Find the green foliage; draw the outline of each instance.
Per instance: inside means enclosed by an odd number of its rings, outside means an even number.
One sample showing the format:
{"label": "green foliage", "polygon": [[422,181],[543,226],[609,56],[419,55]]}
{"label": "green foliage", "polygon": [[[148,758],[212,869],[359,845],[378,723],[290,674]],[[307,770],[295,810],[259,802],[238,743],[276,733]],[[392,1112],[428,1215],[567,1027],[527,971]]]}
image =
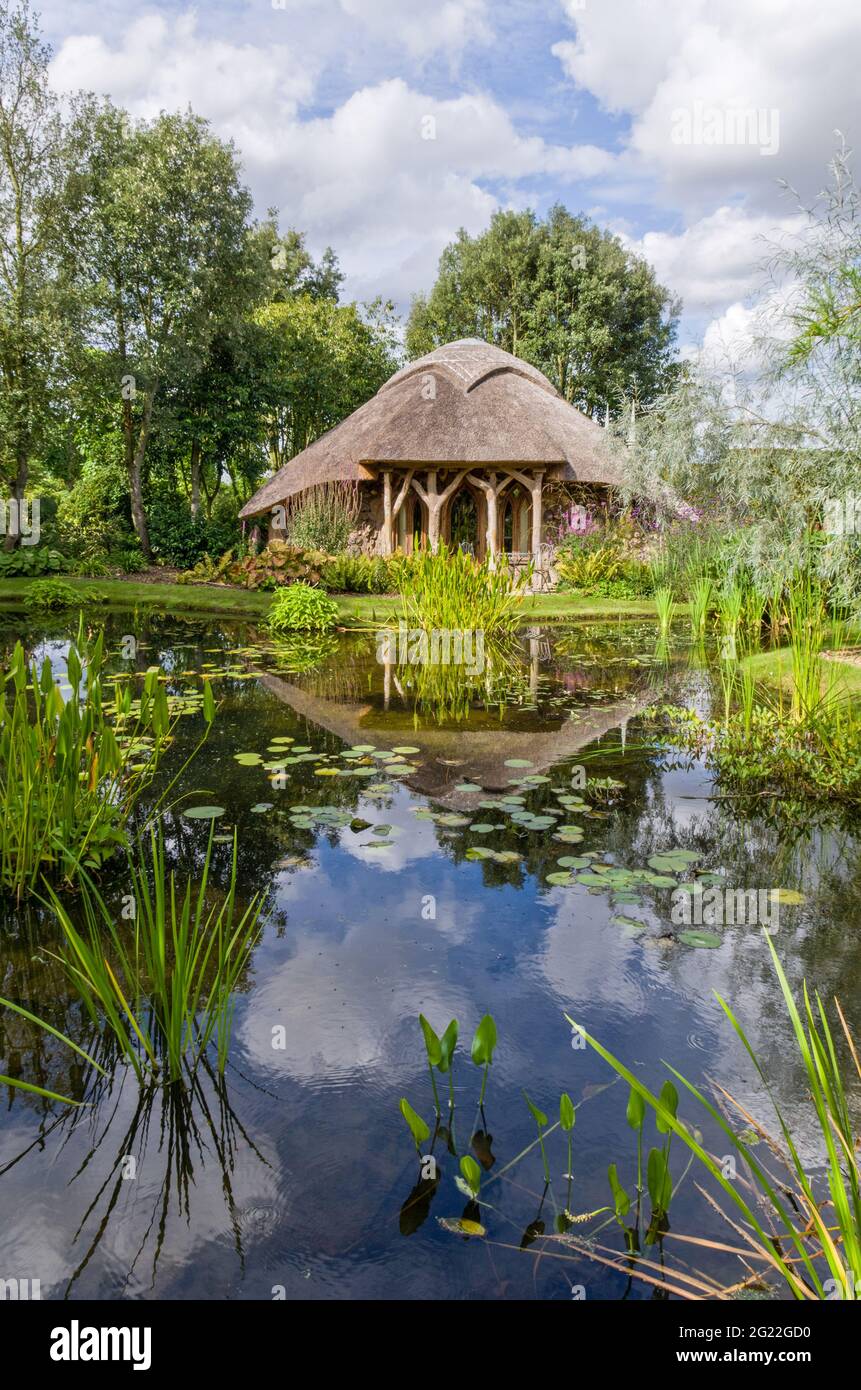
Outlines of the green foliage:
{"label": "green foliage", "polygon": [[57,550],[40,546],[21,546],[11,551],[0,551],[0,578],[28,578],[63,572],[67,567],[63,555]]}
{"label": "green foliage", "polygon": [[85,879],[82,895],[83,927],[74,924],[61,898],[49,887],[50,901],[65,938],[64,964],[71,984],[77,989],[94,1024],[109,1027],[139,1079],[150,1073],[172,1083],[181,1080],[185,1069],[192,1072],[214,1039],[220,1074],[224,1073],[232,1025],[233,994],[246,969],[260,931],[258,920],[262,905],[259,894],[240,912],[236,902],[236,836],[228,892],[209,895],[213,826],[198,883],[178,885],[174,872],[167,873],[162,830],[151,829],[147,853],[139,845],[128,860],[129,884],[136,911],[133,925],[121,926],[90,880]]}
{"label": "green foliage", "polygon": [[339,554],[325,561],[321,567],[321,582],[326,589],[335,592],[384,594],[392,592],[397,586],[398,567],[395,557],[375,556],[364,554]]}
{"label": "green foliage", "polygon": [[201,516],[193,517],[189,506],[174,494],[166,491],[155,496],[151,501],[149,511],[149,535],[154,556],[180,569],[188,569],[197,564],[210,549],[207,523]]}
{"label": "green foliage", "polygon": [[270,590],[299,581],[314,585],[319,584],[324,557],[316,552],[309,552],[276,538],[257,554],[244,556],[234,561],[226,571],[218,567],[226,581],[250,589]]}
{"label": "green foliage", "polygon": [[632,395],[647,402],[666,389],[676,374],[672,356],[679,306],[657,282],[651,267],[625,249],[618,238],[557,205],[543,222],[532,211],[495,213],[487,230],[473,238],[463,230],[441,255],[437,280],[429,296],[414,299],[406,334],[408,354],[413,358],[455,338],[482,338],[533,363],[547,375],[565,398],[591,415],[602,415],[607,405],[615,415]]}
{"label": "green foliage", "polygon": [[481,1178],[481,1169],[475,1159],[470,1155],[464,1155],[460,1160],[460,1171],[472,1194],[473,1198],[478,1198],[480,1192]]}
{"label": "green foliage", "polygon": [[24,597],[24,604],[29,609],[48,611],[58,611],[69,607],[80,606],[81,596],[72,586],[61,580],[44,579],[46,580],[35,580],[29,587]]}
{"label": "green foliage", "polygon": [[459,550],[451,551],[442,542],[436,554],[429,549],[420,550],[398,576],[404,618],[408,627],[421,630],[482,631],[487,635],[501,636],[513,633],[517,625],[519,608],[526,579],[514,586],[505,567],[493,570]]}
{"label": "green foliage", "polygon": [[594,593],[598,585],[605,585],[624,577],[625,557],[621,546],[611,540],[599,546],[588,546],[573,539],[563,543],[558,552],[555,563],[560,577],[560,587],[587,593]]}
{"label": "green foliage", "polygon": [[116,687],[114,710],[106,709],[103,635],[87,644],[82,627],[67,656],[67,675],[72,694],[65,700],[47,657],[41,669],[27,662],[21,643],[16,644],[5,680],[9,695],[0,696],[0,890],[20,896],[37,889],[42,877],[73,884],[82,867],[99,868],[126,840],[126,823],[158,765],[172,728],[167,698],[156,668],[147,673],[136,713],[132,714],[131,689]]}
{"label": "green foliage", "polygon": [[267,617],[267,623],[271,631],[277,635],[299,632],[327,633],[335,626],[339,615],[337,604],[323,591],[304,583],[298,582],[280,590],[276,595]]}
{"label": "green foliage", "polygon": [[400,1100],[400,1109],[413,1137],[417,1152],[420,1152],[420,1146],[430,1137],[430,1130],[422,1118],[411,1106],[405,1097]]}
{"label": "green foliage", "polygon": [[357,492],[342,488],[321,486],[304,493],[300,505],[289,514],[287,521],[288,539],[297,547],[333,554],[344,550],[354,527],[358,504]]}

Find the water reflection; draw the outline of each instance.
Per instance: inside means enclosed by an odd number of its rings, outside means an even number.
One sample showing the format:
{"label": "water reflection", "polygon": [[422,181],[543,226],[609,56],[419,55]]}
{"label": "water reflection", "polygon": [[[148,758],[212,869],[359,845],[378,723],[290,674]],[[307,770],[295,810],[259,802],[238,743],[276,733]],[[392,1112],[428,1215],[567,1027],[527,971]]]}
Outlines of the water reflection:
{"label": "water reflection", "polygon": [[[441,716],[377,663],[370,633],[340,640],[337,649],[284,658],[250,625],[214,633],[195,621],[149,621],[134,660],[120,657],[118,639],[132,620],[124,614],[109,623],[119,671],[163,663],[177,694],[210,672],[222,707],[189,788],[225,807],[224,829],[238,828],[241,894],[267,891],[267,930],[254,955],[237,1018],[226,1085],[206,1072],[182,1093],[140,1092],[120,1065],[97,1087],[59,1044],[0,1009],[0,1069],[92,1103],[85,1111],[62,1114],[39,1098],[11,1095],[0,1134],[0,1206],[10,1264],[42,1279],[44,1296],[269,1297],[276,1284],[291,1298],[570,1296],[571,1282],[587,1284],[590,1297],[649,1297],[622,1270],[540,1258],[548,1238],[561,1235],[539,1161],[498,1177],[535,1135],[519,1094],[525,1087],[549,1113],[562,1090],[587,1101],[575,1131],[573,1208],[582,1213],[607,1204],[606,1162],[629,1151],[623,1098],[598,1058],[572,1049],[563,1009],[654,1082],[666,1057],[695,1080],[711,1074],[760,1111],[759,1086],[713,995],[733,1001],[792,1121],[803,1116],[805,1092],[768,958],[757,929],[729,928],[714,951],[685,948],[669,920],[667,890],[642,881],[614,891],[555,881],[561,860],[585,855],[633,874],[670,846],[696,853],[698,866],[729,881],[799,889],[805,902],[781,915],[779,950],[791,980],[813,979],[825,994],[839,993],[852,1025],[861,1025],[857,923],[861,886],[858,837],[851,823],[787,823],[722,797],[703,765],[658,745],[644,711],[660,697],[707,709],[714,695],[709,655],[671,646],[668,663],[655,661],[654,625],[639,623],[527,632],[503,702],[474,691],[468,720]],[[438,1220],[467,1220],[445,1129],[435,1136],[438,1177],[423,1180],[397,1108],[403,1094],[430,1110],[417,1016],[474,1024],[488,1010],[497,1020],[501,1040],[487,1112],[470,1136],[496,1211],[493,1252],[440,1226]],[[51,954],[58,944],[49,920],[33,908],[0,926],[3,990],[90,1049],[97,1040]],[[169,856],[181,876],[202,862],[206,832],[175,807],[164,820]],[[263,765],[237,763],[237,752],[267,754],[278,737],[301,749],[276,785]],[[456,1126],[472,1120],[476,1072],[460,1054],[455,1071]],[[688,1182],[673,1213],[674,1229],[690,1230],[698,1209]],[[390,774],[391,758],[343,755],[357,746],[383,753],[409,746],[407,772]],[[197,739],[196,721],[182,722],[166,776]],[[214,887],[227,883],[230,847],[218,845]],[[53,661],[62,662],[62,631],[47,633]],[[618,920],[633,912],[645,929],[631,936]],[[608,785],[576,788],[577,768]]]}

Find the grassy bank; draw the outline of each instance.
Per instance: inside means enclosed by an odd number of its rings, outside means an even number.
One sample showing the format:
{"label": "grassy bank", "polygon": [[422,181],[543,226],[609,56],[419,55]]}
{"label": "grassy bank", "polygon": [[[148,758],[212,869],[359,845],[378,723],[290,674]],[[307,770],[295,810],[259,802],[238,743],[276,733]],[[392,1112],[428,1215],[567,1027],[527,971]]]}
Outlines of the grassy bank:
{"label": "grassy bank", "polygon": [[[757,653],[746,658],[742,664],[755,678],[775,687],[781,687],[790,692],[792,688],[792,655],[789,648],[780,648],[775,650]],[[822,683],[823,694],[829,687],[829,683],[834,680],[836,693],[861,698],[861,667],[850,662],[829,659],[823,662],[824,669]]]}
{"label": "grassy bank", "polygon": [[[64,577],[64,581],[85,596],[94,591],[105,597],[105,607],[134,607],[182,615],[211,613],[226,617],[262,618],[271,603],[272,594],[212,585],[181,585],[169,582],[145,582],[132,579],[93,579]],[[587,597],[574,593],[559,592],[525,598],[521,609],[524,620],[597,619],[655,617],[655,607],[652,598],[633,600]],[[400,599],[396,596],[334,594],[344,624],[360,626],[391,620],[399,611]],[[20,608],[31,581],[24,579],[0,580],[0,608]],[[679,605],[676,612],[685,613],[688,605]]]}

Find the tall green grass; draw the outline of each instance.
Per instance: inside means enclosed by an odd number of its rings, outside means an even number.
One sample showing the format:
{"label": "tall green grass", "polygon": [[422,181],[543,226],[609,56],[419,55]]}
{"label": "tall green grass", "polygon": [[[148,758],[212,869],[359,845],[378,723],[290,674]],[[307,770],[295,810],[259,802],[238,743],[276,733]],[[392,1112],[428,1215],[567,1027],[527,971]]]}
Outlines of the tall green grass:
{"label": "tall green grass", "polygon": [[408,627],[422,630],[483,631],[486,635],[501,636],[513,633],[517,626],[520,605],[528,575],[520,583],[514,584],[505,565],[493,570],[459,550],[449,550],[442,542],[437,552],[422,549],[403,570],[399,579],[403,616]]}
{"label": "tall green grass", "polygon": [[75,925],[64,902],[53,889],[48,889],[50,902],[65,937],[65,948],[60,958],[92,1021],[111,1030],[128,1062],[142,1081],[147,1073],[173,1083],[181,1078],[185,1067],[192,1072],[214,1038],[220,1073],[225,1069],[231,1030],[235,989],[247,967],[260,930],[258,921],[263,901],[258,895],[241,912],[236,901],[236,837],[227,894],[210,892],[209,881],[214,828],[211,832],[200,879],[180,886],[173,872],[167,875],[162,831],[150,828],[148,853],[139,845],[128,859],[131,894],[135,909],[133,924],[119,924],[92,882],[85,878],[82,895],[83,924]]}

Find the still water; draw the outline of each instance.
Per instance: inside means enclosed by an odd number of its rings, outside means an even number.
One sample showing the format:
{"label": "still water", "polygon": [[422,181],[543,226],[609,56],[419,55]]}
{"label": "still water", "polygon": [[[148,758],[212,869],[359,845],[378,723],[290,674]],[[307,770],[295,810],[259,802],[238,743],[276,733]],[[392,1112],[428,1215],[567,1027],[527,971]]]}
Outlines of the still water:
{"label": "still water", "polygon": [[[141,1090],[106,1038],[99,1042],[52,954],[62,943],[47,911],[7,909],[0,925],[0,991],[98,1054],[109,1074],[94,1081],[59,1042],[0,1009],[0,1071],[88,1102],[76,1111],[7,1090],[0,1121],[0,1221],[4,1277],[39,1279],[43,1298],[380,1299],[651,1298],[653,1288],[628,1276],[621,1232],[608,1213],[564,1231],[563,1211],[585,1215],[609,1203],[608,1163],[633,1192],[637,1146],[625,1119],[627,1089],[564,1021],[568,1013],[657,1090],[670,1063],[698,1085],[717,1080],[766,1123],[773,1115],[715,994],[731,1003],[755,1047],[810,1165],[820,1160],[806,1127],[805,1087],[760,926],[725,926],[717,946],[687,946],[671,916],[671,890],[648,860],[660,852],[686,850],[690,871],[731,887],[797,890],[804,902],[781,909],[775,941],[790,979],[839,996],[851,1025],[861,1027],[858,827],[743,813],[701,764],[658,740],[649,710],[667,700],[707,712],[719,695],[713,661],[678,634],[669,650],[656,653],[654,625],[643,621],[526,630],[514,657],[466,690],[377,660],[373,633],[322,640],[279,654],[255,627],[118,614],[103,619],[117,672],[163,667],[171,694],[196,691],[207,673],[220,702],[218,717],[163,823],[180,880],[201,866],[210,824],[183,814],[193,805],[218,804],[217,834],[237,829],[240,895],[265,894],[264,930],[238,997],[227,1075],[201,1069],[194,1087]],[[418,1160],[398,1105],[402,1096],[432,1125],[433,1103],[418,1014],[439,1031],[458,1018],[453,1148],[483,1160],[482,1208],[468,1207],[444,1133],[434,1143],[439,1183],[421,1186]],[[651,1258],[733,1283],[744,1275],[737,1262],[672,1243],[675,1232],[726,1240],[731,1232],[699,1195],[677,1142],[669,1233]],[[538,1147],[507,1168],[537,1135],[523,1092],[555,1123],[562,1091],[577,1105],[571,1179],[563,1134],[548,1136],[549,1192]],[[0,628],[4,650],[19,636],[62,671],[69,630],[59,620],[35,635],[9,616]],[[499,1034],[482,1117],[475,1109],[482,1075],[468,1054],[475,1025],[490,1012]],[[179,767],[204,728],[198,713],[182,717],[163,775]],[[679,1109],[718,1155],[725,1144],[689,1100]],[[215,890],[227,883],[231,846],[215,843]],[[467,1238],[444,1224],[467,1215],[481,1220],[487,1234]],[[106,898],[120,903],[122,868],[102,877]],[[123,655],[126,633],[138,634],[134,655]]]}

